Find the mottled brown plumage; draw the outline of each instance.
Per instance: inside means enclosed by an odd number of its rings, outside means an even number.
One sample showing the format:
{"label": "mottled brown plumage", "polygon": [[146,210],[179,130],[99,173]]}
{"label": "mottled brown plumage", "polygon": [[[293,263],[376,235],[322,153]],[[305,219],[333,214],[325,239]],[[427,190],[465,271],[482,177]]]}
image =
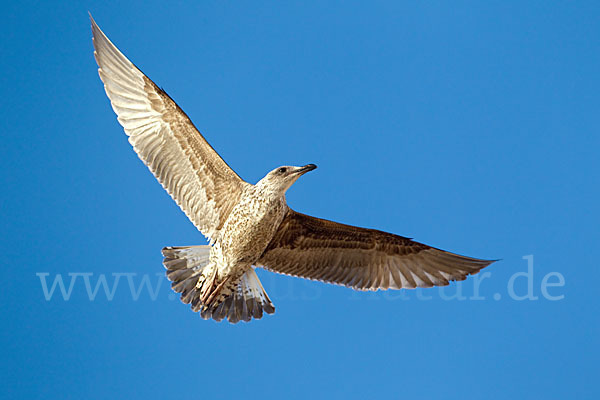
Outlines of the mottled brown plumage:
{"label": "mottled brown plumage", "polygon": [[316,168],[313,164],[300,167],[285,166],[274,169],[255,185],[243,181],[217,154],[174,101],[126,58],[110,41],[92,19],[92,31],[98,70],[111,104],[135,151],[192,222],[211,241],[209,246],[167,247],[163,249],[164,265],[174,290],[181,295],[181,300],[205,318],[235,322],[261,318],[264,312],[273,313],[274,307],[254,271],[254,265],[279,273],[348,286],[360,290],[396,289],[447,285],[450,281],[463,279],[493,262],[461,256],[431,247],[394,234],[341,224],[297,213],[286,206],[285,193],[300,176]]}
{"label": "mottled brown plumage", "polygon": [[439,286],[447,285],[449,281],[465,279],[467,275],[475,273],[492,262],[457,255],[416,242],[404,237],[372,229],[359,228],[309,216],[289,210],[274,237],[257,263],[265,268],[274,272],[348,286],[360,290],[394,289]]}

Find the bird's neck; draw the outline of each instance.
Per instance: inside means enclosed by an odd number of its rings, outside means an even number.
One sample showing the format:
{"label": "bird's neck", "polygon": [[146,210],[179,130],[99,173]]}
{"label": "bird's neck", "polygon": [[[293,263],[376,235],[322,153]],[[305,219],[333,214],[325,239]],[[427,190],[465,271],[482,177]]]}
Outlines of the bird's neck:
{"label": "bird's neck", "polygon": [[277,202],[281,200],[285,201],[285,191],[283,191],[279,188],[275,187],[269,185],[261,184],[263,182],[259,182],[254,188],[254,195],[262,199],[262,201],[271,202]]}

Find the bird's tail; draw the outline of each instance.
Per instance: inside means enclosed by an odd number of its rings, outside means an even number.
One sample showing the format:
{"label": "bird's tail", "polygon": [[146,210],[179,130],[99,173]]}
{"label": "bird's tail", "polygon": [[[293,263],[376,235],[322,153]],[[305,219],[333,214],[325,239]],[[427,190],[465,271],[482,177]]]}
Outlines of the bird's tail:
{"label": "bird's tail", "polygon": [[164,257],[163,264],[167,270],[166,274],[168,279],[172,282],[172,289],[176,292],[181,294],[181,301],[187,304],[191,303],[193,311],[199,311],[201,306],[200,299],[201,294],[199,289],[196,285],[205,267],[209,264],[210,246],[206,245],[202,246],[166,247],[161,250]]}
{"label": "bird's tail", "polygon": [[209,306],[204,305],[201,300],[201,291],[197,284],[202,274],[203,270],[209,263],[210,246],[191,246],[187,247],[166,247],[161,251],[165,257],[163,263],[167,271],[167,278],[172,281],[172,287],[174,291],[181,294],[181,302],[191,305],[192,310],[196,312],[200,311],[202,318],[207,319],[211,318],[220,321],[226,317],[231,323],[236,323],[242,320],[248,322],[253,318],[258,319],[262,318],[264,312],[270,314],[274,313],[275,309],[253,268],[249,269],[241,278],[231,290],[231,294],[227,296],[223,300]]}

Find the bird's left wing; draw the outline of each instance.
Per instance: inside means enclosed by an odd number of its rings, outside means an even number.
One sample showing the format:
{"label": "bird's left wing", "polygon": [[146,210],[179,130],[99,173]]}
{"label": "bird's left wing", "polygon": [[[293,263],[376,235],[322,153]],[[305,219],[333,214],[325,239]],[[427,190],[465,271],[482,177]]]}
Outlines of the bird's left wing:
{"label": "bird's left wing", "polygon": [[147,166],[196,227],[209,239],[214,240],[247,183],[242,180],[223,160],[202,136],[187,116],[168,95],[146,76],[117,49],[91,18],[96,61],[99,67],[99,74],[114,110],[130,141],[139,157]]}
{"label": "bird's left wing", "polygon": [[256,264],[274,272],[342,285],[361,290],[393,289],[438,286],[448,285],[449,281],[464,280],[468,275],[476,273],[493,262],[454,254],[419,243],[407,238],[376,230],[355,227],[313,217],[296,212],[290,209],[272,240]]}

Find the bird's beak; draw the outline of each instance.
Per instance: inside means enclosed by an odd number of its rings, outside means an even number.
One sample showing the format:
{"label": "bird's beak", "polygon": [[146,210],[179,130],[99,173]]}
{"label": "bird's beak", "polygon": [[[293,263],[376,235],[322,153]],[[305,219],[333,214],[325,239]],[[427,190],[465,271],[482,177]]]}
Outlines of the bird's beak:
{"label": "bird's beak", "polygon": [[299,174],[303,174],[307,172],[311,171],[317,168],[318,167],[314,164],[309,164],[302,167],[301,167],[295,171],[294,172],[294,173]]}

